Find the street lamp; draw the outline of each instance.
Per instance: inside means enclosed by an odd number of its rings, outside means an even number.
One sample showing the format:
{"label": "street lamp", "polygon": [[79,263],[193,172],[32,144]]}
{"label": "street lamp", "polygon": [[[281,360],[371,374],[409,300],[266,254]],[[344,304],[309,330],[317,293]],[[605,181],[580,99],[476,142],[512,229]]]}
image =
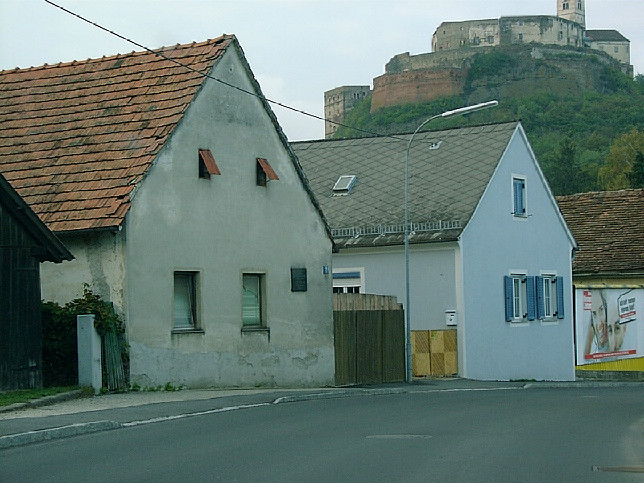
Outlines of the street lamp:
{"label": "street lamp", "polygon": [[407,382],[412,382],[412,357],[411,346],[410,309],[410,258],[409,237],[410,233],[409,212],[409,155],[411,146],[414,138],[421,128],[434,119],[441,117],[445,118],[453,116],[466,114],[496,106],[498,105],[498,101],[494,100],[443,112],[443,113],[432,116],[419,125],[412,135],[408,143],[405,162],[404,213],[405,220],[404,225],[405,265],[405,290],[406,298],[405,303],[406,325],[406,378]]}

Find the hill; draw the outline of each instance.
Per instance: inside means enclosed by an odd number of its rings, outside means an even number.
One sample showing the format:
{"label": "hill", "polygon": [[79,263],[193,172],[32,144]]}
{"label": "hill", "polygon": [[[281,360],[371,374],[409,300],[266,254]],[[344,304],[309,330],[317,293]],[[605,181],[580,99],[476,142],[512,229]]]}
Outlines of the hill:
{"label": "hill", "polygon": [[638,76],[634,80],[609,63],[599,62],[595,56],[587,56],[580,52],[561,50],[546,58],[522,56],[507,49],[496,49],[472,56],[462,93],[424,103],[384,107],[371,112],[371,97],[367,97],[350,112],[333,138],[353,137],[413,132],[422,121],[437,113],[490,99],[496,99],[500,102],[497,108],[475,113],[470,116],[433,121],[427,128],[434,129],[520,119],[553,190],[557,195],[596,190],[636,187],[639,166],[635,158],[644,151],[644,77]]}

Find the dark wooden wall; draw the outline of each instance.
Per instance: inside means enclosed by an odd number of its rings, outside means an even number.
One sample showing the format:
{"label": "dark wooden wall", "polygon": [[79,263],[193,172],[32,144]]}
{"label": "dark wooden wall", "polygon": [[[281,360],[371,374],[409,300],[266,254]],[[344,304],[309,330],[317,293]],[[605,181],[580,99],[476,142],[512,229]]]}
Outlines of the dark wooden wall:
{"label": "dark wooden wall", "polygon": [[38,244],[26,233],[19,221],[0,204],[0,390],[26,389],[42,387],[41,354],[42,350],[40,285],[39,274],[39,260],[34,254]]}

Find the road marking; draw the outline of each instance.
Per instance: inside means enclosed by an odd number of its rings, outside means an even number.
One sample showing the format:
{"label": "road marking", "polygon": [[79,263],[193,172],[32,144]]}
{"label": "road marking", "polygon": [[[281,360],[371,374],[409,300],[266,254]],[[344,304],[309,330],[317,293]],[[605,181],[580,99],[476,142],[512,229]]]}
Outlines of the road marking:
{"label": "road marking", "polygon": [[593,471],[610,472],[636,473],[644,473],[644,466],[613,466],[615,467],[609,466],[593,466],[592,469]]}
{"label": "road marking", "polygon": [[159,417],[146,420],[142,420],[123,423],[120,425],[123,427],[129,427],[174,420],[190,417],[213,414],[238,410],[272,405],[269,403],[259,403],[257,404],[253,404],[233,406],[199,412],[187,413],[169,416]]}
{"label": "road marking", "polygon": [[429,393],[446,392],[473,392],[492,391],[515,390],[521,390],[525,388],[521,387],[500,387],[498,388],[459,388],[445,389],[408,391],[411,394]]}
{"label": "road marking", "polygon": [[428,439],[433,437],[431,435],[409,434],[392,434],[388,435],[369,435],[365,437],[368,439]]}

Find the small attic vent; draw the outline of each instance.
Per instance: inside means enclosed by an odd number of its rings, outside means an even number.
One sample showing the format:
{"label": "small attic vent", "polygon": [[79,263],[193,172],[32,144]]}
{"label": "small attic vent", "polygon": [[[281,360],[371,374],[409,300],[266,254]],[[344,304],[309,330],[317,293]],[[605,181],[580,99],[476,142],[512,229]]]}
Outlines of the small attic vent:
{"label": "small attic vent", "polygon": [[441,141],[435,142],[431,142],[429,145],[429,149],[431,150],[435,150],[439,149],[442,143],[442,139]]}
{"label": "small attic vent", "polygon": [[356,181],[356,175],[341,175],[338,179],[333,187],[333,196],[340,196],[349,194],[354,185]]}

